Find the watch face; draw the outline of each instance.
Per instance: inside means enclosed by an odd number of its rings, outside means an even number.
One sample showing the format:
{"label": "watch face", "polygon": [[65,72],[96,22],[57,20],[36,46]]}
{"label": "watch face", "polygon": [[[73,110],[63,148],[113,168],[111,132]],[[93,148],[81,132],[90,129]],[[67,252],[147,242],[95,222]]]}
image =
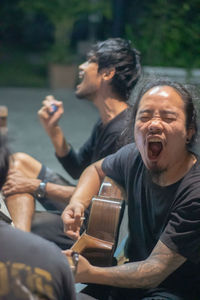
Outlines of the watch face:
{"label": "watch face", "polygon": [[36,197],[41,198],[43,198],[45,195],[46,187],[46,183],[42,182],[41,182],[35,194],[36,194]]}
{"label": "watch face", "polygon": [[38,197],[41,198],[44,196],[43,193],[39,192],[38,193]]}

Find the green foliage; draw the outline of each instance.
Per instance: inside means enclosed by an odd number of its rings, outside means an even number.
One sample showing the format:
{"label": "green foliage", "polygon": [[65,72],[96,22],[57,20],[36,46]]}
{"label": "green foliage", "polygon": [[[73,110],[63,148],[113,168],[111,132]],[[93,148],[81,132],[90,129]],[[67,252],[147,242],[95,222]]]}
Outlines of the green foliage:
{"label": "green foliage", "polygon": [[70,48],[70,38],[73,26],[76,20],[82,16],[98,12],[110,18],[110,11],[111,13],[109,1],[103,0],[98,1],[94,0],[48,0],[48,2],[41,0],[28,1],[26,0],[20,0],[20,6],[27,12],[33,12],[43,13],[53,24],[55,29],[54,32],[54,43],[47,57],[48,61],[66,63],[73,62],[74,58],[73,53]]}
{"label": "green foliage", "polygon": [[133,41],[141,52],[144,59],[143,63],[147,65],[162,66],[171,66],[191,68],[200,66],[200,58],[199,54],[200,48],[200,4],[199,0],[188,1],[186,0],[179,1],[161,0],[149,1],[145,6],[144,13],[138,27],[136,26],[133,27],[133,23],[127,23],[126,28],[126,36]]}
{"label": "green foliage", "polygon": [[48,16],[48,17],[55,25],[62,20],[68,18],[74,20],[78,17],[85,13],[90,13],[99,11],[108,17],[110,17],[111,13],[109,1],[103,0],[98,1],[94,0],[57,0],[50,0],[46,1],[40,0],[29,1],[25,0],[20,0],[20,6],[27,11],[33,11],[42,12]]}
{"label": "green foliage", "polygon": [[[113,5],[118,2],[114,0],[50,0],[46,1],[42,0],[1,0],[0,19],[1,19],[0,34],[0,55],[2,63],[0,73],[0,85],[6,85],[6,82],[15,85],[24,85],[28,86],[32,81],[34,86],[39,86],[46,85],[45,70],[49,62],[70,63],[77,62],[76,42],[81,40],[80,35],[76,38],[72,39],[72,33],[82,31],[81,22],[86,20],[85,27],[86,31],[91,30],[90,35],[95,38],[95,34],[98,32],[96,39],[103,39],[112,36],[113,12]],[[163,66],[182,67],[190,70],[193,68],[200,68],[200,0],[123,0],[126,4],[124,14],[125,37],[133,41],[133,45],[141,51],[142,55],[142,64],[152,66]],[[97,30],[90,23],[90,30],[87,22],[92,16],[100,17],[101,21],[101,34],[99,34],[100,25]],[[119,14],[123,11],[118,11]]]}
{"label": "green foliage", "polygon": [[[8,86],[39,87],[45,87],[48,85],[47,78],[47,72],[45,64],[41,63],[37,64],[30,63],[30,59],[27,55],[27,53],[20,50],[15,49],[15,51],[12,56],[10,54],[8,60],[4,59],[1,61],[0,76],[0,86]],[[10,49],[7,49],[7,54],[9,54]]]}

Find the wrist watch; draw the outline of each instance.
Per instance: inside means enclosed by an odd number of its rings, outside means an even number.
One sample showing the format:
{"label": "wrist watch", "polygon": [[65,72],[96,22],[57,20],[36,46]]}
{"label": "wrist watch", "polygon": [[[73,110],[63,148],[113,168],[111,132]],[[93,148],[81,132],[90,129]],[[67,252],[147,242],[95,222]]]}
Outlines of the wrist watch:
{"label": "wrist watch", "polygon": [[35,196],[35,197],[40,199],[45,197],[46,191],[46,182],[42,182],[44,181],[40,182],[40,183],[37,189],[34,194]]}

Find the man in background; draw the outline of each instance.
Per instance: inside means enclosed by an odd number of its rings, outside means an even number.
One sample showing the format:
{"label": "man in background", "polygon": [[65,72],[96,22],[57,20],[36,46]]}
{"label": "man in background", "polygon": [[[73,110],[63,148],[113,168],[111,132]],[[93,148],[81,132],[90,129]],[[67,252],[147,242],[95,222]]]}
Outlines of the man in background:
{"label": "man in background", "polygon": [[[130,115],[130,107],[128,101],[131,93],[141,74],[140,57],[138,51],[131,46],[130,42],[119,38],[112,38],[94,45],[88,55],[87,61],[79,66],[79,73],[80,83],[76,88],[76,96],[81,99],[85,98],[92,102],[97,108],[101,117],[94,126],[90,137],[80,149],[78,153],[75,152],[72,146],[65,138],[62,130],[58,123],[63,113],[63,103],[54,99],[53,96],[47,96],[38,114],[41,122],[51,140],[54,147],[57,159],[65,169],[73,178],[78,179],[80,175],[87,166],[96,161],[114,152],[122,146],[133,139],[131,130],[128,140],[126,130]],[[16,226],[26,231],[30,231],[32,225],[32,231],[46,238],[55,242],[63,249],[70,247],[73,243],[63,232],[63,226],[60,215],[67,204],[74,190],[74,186],[28,155],[23,153],[18,153],[13,155],[12,166],[5,184],[3,190],[10,213]],[[56,212],[59,214],[51,214],[47,212],[34,215],[34,198],[35,196],[48,211]],[[86,221],[87,223],[87,211],[86,213]],[[34,219],[32,224],[33,215]]]}

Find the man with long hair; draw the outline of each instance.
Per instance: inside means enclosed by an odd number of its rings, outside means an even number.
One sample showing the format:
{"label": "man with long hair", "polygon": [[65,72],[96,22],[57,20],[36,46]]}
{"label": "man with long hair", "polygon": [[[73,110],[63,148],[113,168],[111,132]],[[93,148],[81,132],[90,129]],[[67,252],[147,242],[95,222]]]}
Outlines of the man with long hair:
{"label": "man with long hair", "polygon": [[[193,102],[192,94],[182,85],[165,80],[154,81],[143,87],[136,100],[131,123],[131,127],[134,132],[135,142],[125,146],[115,153],[89,166],[82,174],[76,189],[68,205],[62,215],[67,234],[74,238],[78,237],[77,229],[80,225],[84,211],[90,203],[93,194],[96,194],[104,177],[109,176],[123,187],[127,193],[129,234],[125,249],[125,254],[128,260],[124,265],[104,268],[93,266],[87,260],[80,256],[77,273],[76,281],[101,285],[104,294],[98,295],[96,285],[87,288],[87,293],[98,299],[123,300],[195,300],[200,299],[200,186],[200,165],[198,155],[194,153],[191,147],[194,145],[197,133],[196,111]],[[110,294],[105,295],[106,287],[111,286]]]}

